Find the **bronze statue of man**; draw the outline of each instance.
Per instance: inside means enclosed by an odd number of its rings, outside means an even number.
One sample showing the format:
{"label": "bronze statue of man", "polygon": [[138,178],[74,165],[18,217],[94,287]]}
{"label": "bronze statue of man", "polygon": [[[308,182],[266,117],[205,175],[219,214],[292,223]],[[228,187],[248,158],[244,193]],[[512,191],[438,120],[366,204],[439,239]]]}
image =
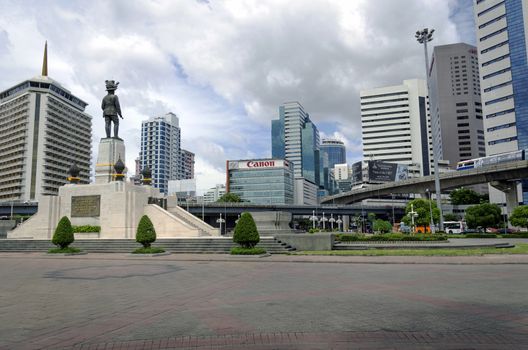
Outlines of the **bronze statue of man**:
{"label": "bronze statue of man", "polygon": [[114,122],[114,138],[118,138],[119,122],[118,116],[123,119],[121,112],[118,96],[114,94],[120,82],[116,82],[113,80],[106,80],[106,91],[109,93],[103,98],[101,107],[103,111],[103,116],[105,119],[105,129],[107,138],[111,138],[111,123]]}

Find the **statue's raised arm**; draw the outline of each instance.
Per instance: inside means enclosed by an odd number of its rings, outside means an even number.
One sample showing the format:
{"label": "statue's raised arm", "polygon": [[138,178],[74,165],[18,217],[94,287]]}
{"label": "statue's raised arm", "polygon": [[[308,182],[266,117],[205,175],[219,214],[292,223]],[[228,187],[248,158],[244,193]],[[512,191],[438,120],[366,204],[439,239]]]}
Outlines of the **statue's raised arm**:
{"label": "statue's raised arm", "polygon": [[115,90],[118,88],[119,82],[115,82],[114,80],[106,80],[106,91],[109,93],[103,98],[101,107],[103,111],[103,116],[105,119],[105,125],[106,137],[109,138],[111,137],[111,124],[113,121],[114,127],[114,138],[118,138],[119,125],[119,121],[118,116],[123,119],[120,106],[119,100],[117,95],[115,95]]}

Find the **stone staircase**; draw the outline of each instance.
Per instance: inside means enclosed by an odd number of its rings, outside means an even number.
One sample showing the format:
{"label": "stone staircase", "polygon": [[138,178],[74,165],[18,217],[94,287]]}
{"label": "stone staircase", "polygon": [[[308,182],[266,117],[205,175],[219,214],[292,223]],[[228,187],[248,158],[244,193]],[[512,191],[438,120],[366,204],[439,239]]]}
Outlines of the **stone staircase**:
{"label": "stone staircase", "polygon": [[[159,239],[152,245],[155,247],[163,247],[166,251],[174,253],[220,253],[224,254],[229,253],[230,249],[236,245],[231,238],[221,237],[201,237],[199,238],[187,238]],[[71,245],[87,252],[110,253],[130,253],[141,245],[134,240],[120,239],[85,239],[83,240],[77,240]],[[50,241],[45,240],[0,239],[0,252],[22,252],[39,251],[44,252],[55,246]],[[268,253],[275,254],[285,254],[296,249],[287,244],[279,241],[273,237],[261,237],[258,247],[264,248]]]}
{"label": "stone staircase", "polygon": [[176,207],[171,207],[167,208],[168,212],[183,221],[190,226],[200,231],[200,236],[216,236],[219,234],[217,229],[211,226],[195,216],[183,209],[178,206],[174,206]]}

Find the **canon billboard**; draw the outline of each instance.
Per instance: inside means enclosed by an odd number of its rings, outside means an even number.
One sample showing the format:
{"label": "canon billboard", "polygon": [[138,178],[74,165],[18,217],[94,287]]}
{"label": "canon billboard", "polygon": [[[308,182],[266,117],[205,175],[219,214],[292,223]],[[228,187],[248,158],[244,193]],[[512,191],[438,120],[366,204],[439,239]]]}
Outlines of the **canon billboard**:
{"label": "canon billboard", "polygon": [[260,159],[256,160],[252,160],[230,161],[228,163],[228,170],[239,169],[257,169],[276,168],[280,168],[289,167],[289,162],[285,160],[277,159]]}

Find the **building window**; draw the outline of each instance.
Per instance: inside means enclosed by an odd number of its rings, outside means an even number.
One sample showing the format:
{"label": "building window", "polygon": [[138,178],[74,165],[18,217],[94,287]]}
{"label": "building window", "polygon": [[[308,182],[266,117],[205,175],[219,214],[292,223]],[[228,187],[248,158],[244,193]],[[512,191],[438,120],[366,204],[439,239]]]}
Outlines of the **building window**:
{"label": "building window", "polygon": [[517,140],[517,136],[512,137],[506,138],[490,141],[488,143],[489,145],[493,145],[502,143],[509,142]]}

